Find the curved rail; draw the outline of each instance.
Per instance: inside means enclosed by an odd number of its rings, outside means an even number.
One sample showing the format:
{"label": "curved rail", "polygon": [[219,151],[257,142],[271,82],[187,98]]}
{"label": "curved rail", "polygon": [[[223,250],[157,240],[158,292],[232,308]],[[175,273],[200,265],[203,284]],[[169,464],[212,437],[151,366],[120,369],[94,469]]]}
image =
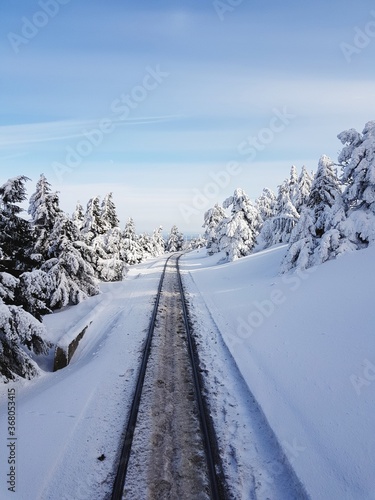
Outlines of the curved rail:
{"label": "curved rail", "polygon": [[115,480],[112,492],[112,500],[121,500],[123,497],[123,493],[126,474],[130,456],[134,433],[140,402],[151,345],[160,298],[163,283],[168,262],[172,256],[169,256],[165,263],[158,287],[156,298],[152,314],[144,348],[141,364],[139,372],[135,391],[131,407],[126,431]]}

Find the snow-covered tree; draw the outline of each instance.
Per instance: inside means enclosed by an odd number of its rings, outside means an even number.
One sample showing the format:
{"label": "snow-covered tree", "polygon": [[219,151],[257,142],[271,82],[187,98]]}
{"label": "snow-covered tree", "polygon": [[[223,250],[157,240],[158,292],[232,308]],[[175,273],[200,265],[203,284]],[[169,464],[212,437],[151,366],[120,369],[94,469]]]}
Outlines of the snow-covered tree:
{"label": "snow-covered tree", "polygon": [[207,246],[207,241],[204,237],[200,236],[197,236],[187,241],[184,247],[185,250],[196,250],[202,248],[206,248]]}
{"label": "snow-covered tree", "polygon": [[162,232],[164,227],[160,226],[158,228],[154,230],[152,237],[153,253],[152,255],[156,257],[157,256],[162,255],[165,251],[165,241]]}
{"label": "snow-covered tree", "polygon": [[166,251],[169,252],[177,252],[183,250],[184,240],[183,234],[179,231],[177,226],[173,225],[172,227],[166,243]]}
{"label": "snow-covered tree", "polygon": [[14,380],[20,377],[30,379],[37,375],[39,371],[37,364],[32,360],[32,353],[38,354],[46,354],[48,348],[45,338],[45,328],[39,321],[21,307],[12,305],[6,305],[2,299],[0,299],[0,376],[5,381]]}
{"label": "snow-covered tree", "polygon": [[139,244],[137,235],[136,234],[135,225],[133,219],[129,218],[125,226],[122,237],[123,242],[122,245],[122,257],[126,264],[132,265],[141,262],[143,259],[143,255],[142,250]]}
{"label": "snow-covered tree", "polygon": [[289,193],[289,197],[293,205],[296,206],[296,201],[297,201],[299,197],[299,193],[298,176],[296,166],[292,165],[290,172],[290,176],[288,182]]}
{"label": "snow-covered tree", "polygon": [[155,248],[154,245],[153,239],[151,235],[147,233],[143,233],[139,235],[138,239],[138,243],[140,247],[143,256],[146,258],[154,255]]}
{"label": "snow-covered tree", "polygon": [[108,193],[104,198],[101,207],[101,214],[103,223],[106,230],[110,230],[119,226],[119,220],[117,216],[116,209],[115,205],[113,201],[113,193]]}
{"label": "snow-covered tree", "polygon": [[86,212],[84,217],[82,229],[82,233],[85,235],[87,242],[91,242],[96,237],[105,233],[106,229],[105,223],[102,217],[102,212],[99,195],[91,198],[87,204]]}
{"label": "snow-covered tree", "polygon": [[13,261],[12,267],[22,268],[25,261],[25,250],[31,239],[29,223],[20,214],[24,211],[18,204],[27,199],[25,184],[29,179],[25,176],[21,175],[10,179],[0,187],[0,244],[2,257]]}
{"label": "snow-covered tree", "polygon": [[226,209],[231,207],[231,216],[220,223],[218,229],[219,246],[221,251],[225,251],[228,260],[233,261],[241,257],[249,255],[254,248],[256,240],[261,224],[261,219],[257,209],[242,189],[237,188],[232,195],[224,201],[223,206]]}
{"label": "snow-covered tree", "polygon": [[31,217],[30,224],[31,222],[33,240],[28,252],[32,260],[39,263],[48,258],[48,242],[57,218],[61,214],[61,210],[59,206],[59,201],[58,192],[51,192],[51,186],[42,173],[36,186],[36,190],[30,198],[28,212]]}
{"label": "snow-covered tree", "polygon": [[261,218],[263,222],[269,219],[275,215],[276,209],[276,204],[277,200],[275,195],[272,190],[268,188],[264,188],[262,193],[258,199],[255,202],[257,208],[259,212]]}
{"label": "snow-covered tree", "polygon": [[107,230],[105,234],[98,236],[91,244],[89,248],[86,248],[86,253],[91,251],[94,258],[91,255],[91,259],[97,277],[103,281],[119,281],[123,279],[126,268],[125,262],[122,257],[123,253],[123,241],[121,229],[118,227],[114,227],[114,228]]}
{"label": "snow-covered tree", "polygon": [[362,134],[358,133],[355,129],[350,129],[339,134],[338,137],[344,146],[338,158],[339,162],[343,167],[343,174],[342,179],[346,186],[344,193],[344,199],[347,205],[348,211],[348,218],[345,230],[346,234],[353,242],[355,239],[359,249],[375,241],[375,121],[371,121],[366,124]]}
{"label": "snow-covered tree", "polygon": [[345,213],[340,184],[336,174],[335,165],[329,157],[324,155],[320,158],[318,167],[306,205],[302,211],[301,216],[291,235],[290,244],[281,268],[285,272],[295,268],[303,269],[319,264],[335,257],[351,245],[341,233],[341,225],[345,219]]}
{"label": "snow-covered tree", "polygon": [[299,218],[298,212],[296,210],[290,199],[289,192],[289,185],[288,181],[284,181],[279,187],[277,201],[275,210],[276,214],[271,218],[266,220],[263,225],[258,240],[261,248],[267,248],[272,245],[280,243],[288,243],[293,229]]}
{"label": "snow-covered tree", "polygon": [[226,217],[224,209],[216,203],[214,207],[205,212],[204,217],[204,221],[203,228],[205,228],[204,238],[206,241],[206,246],[208,255],[212,255],[220,251],[219,246],[218,233],[218,229],[219,225]]}
{"label": "snow-covered tree", "polygon": [[76,205],[75,209],[72,215],[72,220],[80,231],[83,228],[84,222],[84,211],[82,206],[80,202],[78,201]]}
{"label": "snow-covered tree", "polygon": [[69,304],[77,304],[88,296],[94,295],[99,292],[98,285],[94,275],[94,271],[91,265],[82,257],[82,245],[77,227],[65,214],[61,214],[57,219],[49,240],[49,259],[42,265],[41,270],[47,273],[51,279],[52,287],[49,307],[54,308],[59,308]]}
{"label": "snow-covered tree", "polygon": [[0,378],[6,381],[13,380],[18,377],[31,378],[38,373],[38,367],[31,357],[31,353],[40,354],[46,354],[48,346],[45,340],[45,330],[43,326],[39,321],[17,304],[18,297],[17,297],[20,283],[18,279],[8,273],[2,272],[0,274]]}
{"label": "snow-covered tree", "polygon": [[309,197],[313,180],[312,176],[308,172],[305,166],[303,166],[300,175],[298,179],[298,196],[294,202],[295,207],[298,213],[301,213],[303,207],[306,205],[308,197]]}
{"label": "snow-covered tree", "polygon": [[23,307],[28,312],[40,321],[42,320],[42,315],[51,313],[50,302],[51,296],[53,292],[53,283],[50,276],[45,272],[41,270],[34,270],[29,272],[25,272],[20,275],[16,291],[17,303]]}

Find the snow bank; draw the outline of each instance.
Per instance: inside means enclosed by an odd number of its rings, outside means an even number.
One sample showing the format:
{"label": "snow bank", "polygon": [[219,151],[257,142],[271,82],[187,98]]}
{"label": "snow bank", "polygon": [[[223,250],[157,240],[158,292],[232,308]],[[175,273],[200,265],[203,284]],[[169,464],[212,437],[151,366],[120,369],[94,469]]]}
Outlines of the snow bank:
{"label": "snow bank", "polygon": [[[135,385],[142,345],[146,336],[154,299],[165,259],[149,261],[132,268],[127,279],[122,282],[101,284],[102,294],[88,299],[78,305],[50,315],[44,319],[50,339],[57,340],[67,331],[67,338],[74,330],[74,325],[85,325],[89,319],[92,324],[79,345],[69,367],[54,373],[49,372],[34,380],[0,386],[0,434],[3,438],[3,451],[0,455],[0,469],[2,473],[0,484],[0,499],[78,500],[108,497],[112,489],[114,469],[121,437]],[[16,494],[7,490],[6,473],[9,469],[6,450],[7,420],[6,414],[7,392],[10,387],[16,389],[17,414],[16,419]]]}
{"label": "snow bank", "polygon": [[375,488],[373,466],[375,459],[375,434],[373,430],[373,413],[375,401],[375,338],[373,328],[375,323],[373,266],[375,247],[345,255],[336,260],[297,274],[278,276],[280,263],[285,253],[286,246],[269,249],[228,264],[217,265],[221,255],[206,257],[203,251],[189,253],[182,261],[183,271],[189,272],[194,284],[190,286],[191,302],[200,291],[212,315],[249,388],[256,398],[297,474],[313,499],[375,499]]}

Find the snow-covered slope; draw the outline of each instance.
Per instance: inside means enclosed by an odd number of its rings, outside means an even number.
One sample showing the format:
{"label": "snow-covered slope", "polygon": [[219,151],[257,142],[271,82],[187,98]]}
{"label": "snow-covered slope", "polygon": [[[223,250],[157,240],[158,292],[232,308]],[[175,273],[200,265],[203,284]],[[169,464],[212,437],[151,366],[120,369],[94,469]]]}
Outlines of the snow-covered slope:
{"label": "snow-covered slope", "polygon": [[[290,464],[312,500],[375,500],[375,484],[373,465],[375,458],[375,435],[373,428],[375,401],[375,311],[373,305],[375,290],[373,267],[375,248],[355,252],[302,273],[281,276],[277,273],[286,248],[278,246],[228,264],[217,264],[221,256],[205,257],[205,250],[191,252],[182,259],[182,268],[195,323],[202,326],[200,336],[205,365],[211,372],[209,385],[217,401],[212,408],[222,425],[223,447],[232,452],[228,470],[240,498],[247,498],[252,477],[257,498],[289,499],[287,492],[292,484],[295,494],[299,487],[287,470]],[[0,468],[4,477],[0,484],[0,498],[38,499],[43,500],[104,498],[111,490],[113,468],[119,441],[134,386],[141,346],[144,339],[164,258],[132,267],[124,282],[102,285],[102,294],[45,318],[50,337],[56,341],[68,332],[91,323],[68,368],[55,373],[46,371],[39,379],[4,385],[0,388],[0,433],[3,438],[3,451],[0,455]],[[9,469],[7,443],[6,398],[8,387],[17,390],[16,495],[7,490],[6,474]],[[226,404],[228,413],[218,415]],[[283,462],[284,455],[289,459],[289,465]],[[232,356],[224,348],[223,340]]]}
{"label": "snow-covered slope", "polygon": [[[46,372],[38,379],[0,386],[0,431],[2,450],[0,454],[0,469],[2,476],[0,483],[0,499],[77,500],[103,498],[111,491],[113,480],[112,474],[119,444],[135,384],[142,344],[146,335],[153,303],[165,258],[148,261],[132,268],[124,282],[102,284],[102,294],[88,299],[78,305],[53,314],[44,319],[51,339],[56,340],[92,322],[67,368],[54,373]],[[8,490],[6,474],[9,470],[7,447],[6,397],[8,388],[16,388],[17,415],[16,420],[16,494]]]}
{"label": "snow-covered slope", "polygon": [[204,250],[189,253],[182,261],[186,284],[191,294],[190,300],[193,306],[200,292],[250,390],[259,404],[298,476],[312,499],[327,500],[366,500],[375,499],[375,483],[373,467],[375,456],[374,412],[375,404],[375,309],[373,304],[375,292],[374,270],[375,248],[354,252],[320,266],[301,273],[279,276],[280,263],[287,247],[278,246],[231,263],[218,265],[220,256],[207,257]]}

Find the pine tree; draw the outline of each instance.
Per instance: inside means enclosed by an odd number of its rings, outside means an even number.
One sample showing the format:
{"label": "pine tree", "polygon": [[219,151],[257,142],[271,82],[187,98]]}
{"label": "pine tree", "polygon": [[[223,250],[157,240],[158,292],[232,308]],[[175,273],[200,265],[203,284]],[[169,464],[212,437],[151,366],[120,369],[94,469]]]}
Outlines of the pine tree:
{"label": "pine tree", "polygon": [[83,227],[84,223],[84,211],[82,206],[80,202],[78,201],[76,205],[76,207],[72,215],[72,220],[75,224],[80,231]]}
{"label": "pine tree", "polygon": [[45,340],[45,328],[39,321],[21,307],[13,305],[6,305],[1,297],[0,299],[0,377],[6,382],[10,380],[15,380],[20,377],[30,379],[36,376],[39,372],[39,368],[32,358],[32,353],[38,354],[47,354],[48,346]]}
{"label": "pine tree", "polygon": [[123,250],[123,241],[121,229],[119,227],[115,227],[110,229],[104,234],[97,237],[95,239],[91,244],[88,250],[92,250],[96,258],[94,260],[94,268],[97,278],[103,281],[122,281],[126,267],[122,258]]}
{"label": "pine tree", "polygon": [[29,222],[20,216],[23,210],[18,204],[27,199],[25,184],[29,179],[25,176],[18,176],[10,179],[0,187],[0,244],[2,257],[10,260],[8,270],[13,272],[15,268],[20,269],[24,269],[26,265],[26,250],[31,240],[30,227]]}
{"label": "pine tree", "polygon": [[219,234],[219,244],[220,250],[225,252],[229,261],[233,261],[241,257],[249,255],[254,248],[261,224],[261,219],[258,211],[246,194],[242,189],[237,188],[232,196],[226,199],[223,204],[224,208],[232,207],[231,212],[231,216],[220,223],[218,228]]}
{"label": "pine tree", "polygon": [[267,248],[272,245],[280,243],[288,243],[293,229],[299,219],[299,215],[290,199],[289,192],[289,185],[288,181],[284,181],[284,183],[279,186],[276,207],[276,214],[271,218],[266,220],[262,227],[259,239],[259,244],[261,248]]}
{"label": "pine tree", "polygon": [[143,259],[143,255],[142,250],[138,242],[138,238],[136,234],[134,222],[132,218],[129,218],[125,226],[124,231],[122,236],[123,242],[122,257],[125,263],[132,265],[141,262]]}
{"label": "pine tree", "polygon": [[296,203],[299,198],[299,191],[298,176],[296,167],[293,164],[290,171],[290,175],[288,183],[289,191],[289,197],[293,205],[296,206]]}
{"label": "pine tree", "polygon": [[147,258],[154,255],[154,250],[155,250],[152,236],[147,233],[143,233],[139,235],[138,239],[138,243],[141,249],[142,255],[146,258]]}
{"label": "pine tree", "polygon": [[306,205],[308,197],[309,197],[313,180],[313,179],[308,172],[305,166],[303,166],[298,181],[298,197],[295,201],[295,206],[298,213],[301,213],[303,207]]}
{"label": "pine tree", "polygon": [[170,232],[166,245],[166,251],[169,252],[178,252],[182,250],[183,248],[184,243],[184,239],[183,234],[179,232],[177,225],[173,225]]}
{"label": "pine tree", "polygon": [[218,230],[219,225],[226,217],[225,211],[222,207],[217,204],[216,203],[214,207],[205,212],[204,217],[204,221],[203,228],[205,228],[204,238],[206,241],[206,246],[208,255],[212,255],[220,251],[219,247]]}
{"label": "pine tree", "polygon": [[110,230],[119,226],[119,220],[117,216],[116,209],[115,205],[113,201],[113,193],[108,193],[103,200],[101,207],[101,214],[103,223],[106,230]]}
{"label": "pine tree", "polygon": [[344,146],[339,156],[339,162],[343,167],[343,174],[342,179],[346,187],[344,194],[344,198],[348,211],[348,218],[345,229],[345,233],[348,238],[360,248],[364,247],[375,241],[375,121],[371,121],[366,124],[361,135],[354,129],[347,130],[339,134],[338,137]]}
{"label": "pine tree", "polygon": [[5,381],[10,380],[14,380],[19,377],[27,378],[31,378],[38,374],[39,370],[36,364],[32,359],[32,353],[38,354],[46,354],[48,349],[45,339],[45,330],[42,324],[35,318],[21,307],[18,304],[20,280],[13,276],[2,271],[0,274],[0,377]]}
{"label": "pine tree", "polygon": [[62,213],[57,219],[49,239],[49,249],[48,251],[49,259],[42,265],[41,270],[47,273],[51,279],[52,287],[49,308],[59,308],[71,304],[77,304],[88,296],[94,295],[99,293],[98,285],[95,277],[93,268],[82,255],[82,246],[78,230],[74,223]]}
{"label": "pine tree", "polygon": [[99,196],[95,196],[89,200],[87,206],[82,228],[82,232],[85,236],[88,243],[92,242],[96,237],[105,233],[106,229],[105,224],[102,218],[102,212],[100,204],[100,200]]}
{"label": "pine tree", "polygon": [[272,190],[268,188],[264,188],[262,193],[255,203],[258,210],[261,218],[263,222],[264,222],[274,216],[276,212],[276,197]]}
{"label": "pine tree", "polygon": [[341,233],[340,227],[345,219],[345,213],[340,184],[336,173],[334,164],[330,158],[324,155],[320,158],[318,167],[306,205],[297,224],[292,233],[288,250],[282,265],[282,270],[286,272],[294,268],[304,269],[324,262],[337,256],[348,243]]}
{"label": "pine tree", "polygon": [[36,190],[30,198],[28,212],[31,217],[32,236],[33,240],[28,252],[34,264],[41,263],[48,258],[48,251],[49,239],[57,218],[61,214],[61,210],[59,206],[59,201],[58,192],[51,192],[51,186],[48,182],[42,173],[36,186]]}
{"label": "pine tree", "polygon": [[166,243],[162,234],[163,228],[162,226],[159,226],[159,228],[154,230],[152,237],[153,250],[153,254],[152,255],[156,257],[162,255],[165,251],[165,249]]}

